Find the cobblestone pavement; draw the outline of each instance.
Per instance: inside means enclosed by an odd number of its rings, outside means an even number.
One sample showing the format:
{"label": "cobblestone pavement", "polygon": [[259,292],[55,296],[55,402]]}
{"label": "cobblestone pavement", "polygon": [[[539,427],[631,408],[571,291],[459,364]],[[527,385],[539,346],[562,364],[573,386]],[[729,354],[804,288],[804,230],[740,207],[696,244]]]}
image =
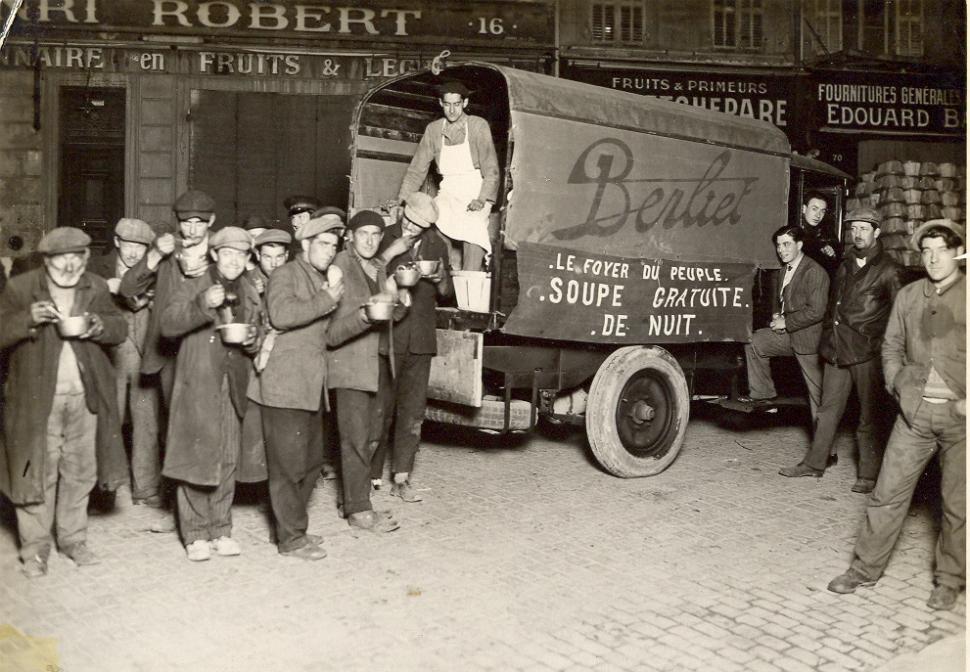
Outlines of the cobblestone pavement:
{"label": "cobblestone pavement", "polygon": [[324,535],[328,558],[315,564],[279,556],[268,540],[269,526],[255,499],[234,507],[235,537],[243,544],[243,556],[189,564],[174,534],[147,533],[154,512],[141,507],[91,518],[90,544],[104,562],[81,570],[62,557],[53,557],[48,577],[30,582],[19,573],[10,515],[0,533],[0,669],[31,669],[25,661],[51,654],[40,670],[88,671],[463,670],[716,670],[728,672],[876,670],[942,639],[965,636],[965,600],[952,612],[933,612],[924,605],[931,587],[932,546],[936,531],[931,484],[909,517],[885,576],[874,587],[839,597],[824,590],[828,581],[847,567],[865,498],[848,491],[856,476],[849,434],[839,436],[840,462],[821,479],[783,479],[776,470],[799,459],[807,439],[802,428],[774,425],[746,431],[722,428],[704,417],[693,419],[681,455],[666,472],[651,478],[623,480],[605,474],[593,464],[580,432],[502,440],[472,433],[450,436],[437,431],[420,453],[415,480],[427,501],[411,505],[377,494],[376,505],[395,510],[403,527],[389,536],[355,538],[336,514],[332,481],[315,490],[310,530]]}

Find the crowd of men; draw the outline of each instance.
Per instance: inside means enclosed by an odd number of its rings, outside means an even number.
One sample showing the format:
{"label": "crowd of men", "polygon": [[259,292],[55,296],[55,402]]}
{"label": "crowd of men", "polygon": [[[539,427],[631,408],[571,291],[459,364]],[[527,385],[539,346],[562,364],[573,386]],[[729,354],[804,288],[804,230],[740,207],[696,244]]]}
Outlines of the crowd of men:
{"label": "crowd of men", "polygon": [[[863,208],[848,213],[843,220],[853,244],[841,255],[838,243],[818,232],[828,206],[823,195],[811,192],[804,201],[802,224],[782,226],[772,236],[783,271],[770,326],[756,331],[745,348],[750,394],[742,400],[755,406],[775,404],[777,397],[769,361],[774,357],[794,355],[807,388],[811,415],[811,441],[801,462],[778,471],[784,477],[822,477],[827,467],[838,461],[833,442],[853,389],[860,409],[855,434],[858,455],[857,476],[852,492],[871,494],[850,569],[828,584],[833,593],[853,593],[858,587],[874,585],[884,570],[901,529],[918,480],[931,459],[939,453],[943,519],[936,550],[933,590],[927,604],[934,609],[951,609],[965,584],[966,299],[964,274],[959,260],[965,257],[965,227],[949,219],[929,220],[913,232],[910,244],[919,252],[927,276],[904,286],[905,270],[888,255],[880,242],[881,216],[875,209]],[[879,422],[896,417],[887,443]]]}

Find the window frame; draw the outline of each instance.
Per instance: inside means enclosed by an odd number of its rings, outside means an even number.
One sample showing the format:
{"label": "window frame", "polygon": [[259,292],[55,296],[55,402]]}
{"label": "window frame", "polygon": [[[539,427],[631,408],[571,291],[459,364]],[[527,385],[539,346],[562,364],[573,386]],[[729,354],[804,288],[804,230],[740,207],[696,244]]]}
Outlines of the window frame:
{"label": "window frame", "polygon": [[[591,43],[599,45],[643,45],[646,31],[646,0],[605,0],[590,3],[589,25]],[[601,29],[600,33],[597,37],[596,24],[596,16],[598,11],[602,12]],[[628,21],[624,22],[624,13],[628,14]],[[610,36],[605,36],[608,31]]]}
{"label": "window frame", "polygon": [[[711,40],[713,48],[727,51],[750,52],[762,51],[765,43],[764,30],[764,0],[711,0]],[[719,26],[722,39],[718,42]]]}

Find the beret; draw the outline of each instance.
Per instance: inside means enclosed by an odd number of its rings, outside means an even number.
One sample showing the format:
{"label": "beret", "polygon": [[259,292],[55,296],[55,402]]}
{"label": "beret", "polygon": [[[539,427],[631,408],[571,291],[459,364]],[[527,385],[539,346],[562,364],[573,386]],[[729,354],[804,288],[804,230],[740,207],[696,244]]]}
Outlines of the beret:
{"label": "beret", "polygon": [[472,93],[462,82],[455,80],[450,80],[442,83],[437,88],[439,96],[444,96],[445,94],[452,93],[460,95],[463,98],[467,98]]}
{"label": "beret", "polygon": [[212,251],[224,247],[228,247],[242,251],[247,251],[251,249],[252,245],[252,238],[250,234],[242,228],[233,226],[227,226],[210,235],[209,240],[209,247]]}
{"label": "beret", "polygon": [[263,244],[274,243],[289,246],[292,240],[290,233],[281,229],[272,228],[268,228],[258,235],[252,245],[257,248]]}
{"label": "beret", "polygon": [[867,207],[861,207],[849,211],[844,217],[844,222],[851,222],[856,221],[869,223],[874,227],[879,227],[882,221],[882,217],[875,209]]}
{"label": "beret", "polygon": [[320,201],[314,197],[310,196],[295,195],[287,197],[284,201],[284,206],[288,211],[290,216],[304,212],[312,212],[321,206]]}
{"label": "beret", "polygon": [[198,217],[203,219],[207,219],[215,213],[215,202],[209,195],[202,191],[198,190],[189,190],[178,197],[174,204],[173,209],[177,216],[184,218]]}
{"label": "beret", "polygon": [[296,236],[297,240],[303,240],[312,238],[322,233],[336,230],[339,237],[339,231],[345,228],[342,219],[333,213],[327,213],[321,216],[315,216],[302,226]]}
{"label": "beret", "polygon": [[62,226],[54,229],[44,235],[38,245],[37,250],[41,253],[47,255],[54,255],[72,252],[80,252],[88,248],[91,242],[91,238],[85,232],[78,228],[69,226]]}
{"label": "beret", "polygon": [[916,229],[911,238],[911,245],[915,250],[920,251],[920,240],[927,230],[931,228],[939,227],[948,229],[960,237],[961,241],[965,243],[965,234],[964,227],[952,220],[948,219],[933,219],[925,222]]}
{"label": "beret", "polygon": [[116,225],[114,232],[117,237],[124,241],[139,243],[149,245],[155,240],[155,234],[151,227],[143,220],[134,218],[121,218]]}
{"label": "beret", "polygon": [[244,218],[240,227],[248,231],[254,229],[266,229],[270,226],[266,219],[259,215],[252,214]]}
{"label": "beret", "polygon": [[378,213],[372,210],[361,210],[351,217],[347,225],[348,230],[354,231],[364,226],[376,226],[382,230],[385,226],[384,218]]}
{"label": "beret", "polygon": [[427,194],[423,192],[412,192],[405,200],[405,205],[404,214],[406,218],[415,224],[423,228],[428,228],[432,223],[436,222],[439,214],[438,207],[432,198]]}

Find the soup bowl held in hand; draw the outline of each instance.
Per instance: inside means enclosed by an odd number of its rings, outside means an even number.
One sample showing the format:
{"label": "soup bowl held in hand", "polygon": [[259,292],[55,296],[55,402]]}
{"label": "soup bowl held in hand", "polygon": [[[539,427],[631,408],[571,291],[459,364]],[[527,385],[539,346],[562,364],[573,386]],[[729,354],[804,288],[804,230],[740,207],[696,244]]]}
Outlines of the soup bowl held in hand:
{"label": "soup bowl held in hand", "polygon": [[391,319],[395,304],[389,301],[381,300],[377,297],[371,297],[373,298],[364,305],[365,313],[369,321],[373,322],[386,321]]}
{"label": "soup bowl held in hand", "polygon": [[437,272],[440,264],[440,260],[419,260],[416,262],[423,278],[425,277],[433,275]]}
{"label": "soup bowl held in hand", "polygon": [[241,344],[250,339],[251,333],[252,325],[245,323],[227,323],[216,327],[220,332],[222,340],[225,344]]}
{"label": "soup bowl held in hand", "polygon": [[87,314],[75,316],[63,317],[56,322],[57,330],[62,337],[69,338],[80,336],[90,329],[90,318]]}
{"label": "soup bowl held in hand", "polygon": [[410,287],[415,285],[421,277],[422,273],[418,267],[410,265],[401,265],[394,271],[394,277],[396,282],[399,287]]}

